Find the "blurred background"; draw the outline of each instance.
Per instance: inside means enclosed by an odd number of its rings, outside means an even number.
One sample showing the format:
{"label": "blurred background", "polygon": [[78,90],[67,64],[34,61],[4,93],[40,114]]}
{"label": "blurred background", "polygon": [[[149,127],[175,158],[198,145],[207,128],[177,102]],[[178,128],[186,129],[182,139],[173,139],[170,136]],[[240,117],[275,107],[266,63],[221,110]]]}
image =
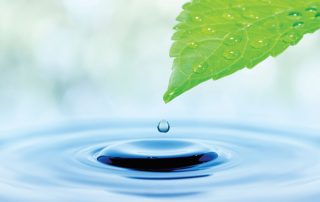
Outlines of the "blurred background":
{"label": "blurred background", "polygon": [[171,43],[172,28],[185,0],[27,0],[0,0],[0,131],[20,130],[24,128],[37,127],[68,121],[99,119],[153,119],[157,122],[159,118],[172,119],[185,119],[272,123],[288,127],[295,126],[320,128],[320,68],[319,63],[320,33],[305,36],[300,44],[290,49],[277,58],[270,58],[250,71],[246,69],[219,81],[209,81],[186,93],[167,105],[163,103],[162,96],[167,87],[172,61],[168,55]]}

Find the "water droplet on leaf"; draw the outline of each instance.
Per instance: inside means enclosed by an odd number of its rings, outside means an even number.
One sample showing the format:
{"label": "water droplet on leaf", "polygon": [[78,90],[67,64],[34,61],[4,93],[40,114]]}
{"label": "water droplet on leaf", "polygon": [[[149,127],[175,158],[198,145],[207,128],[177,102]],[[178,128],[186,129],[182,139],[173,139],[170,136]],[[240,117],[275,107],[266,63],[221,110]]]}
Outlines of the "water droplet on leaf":
{"label": "water droplet on leaf", "polygon": [[203,63],[201,64],[195,65],[193,68],[193,72],[197,73],[201,73],[207,70],[209,66],[208,63]]}
{"label": "water droplet on leaf", "polygon": [[245,20],[240,20],[236,22],[237,25],[241,27],[250,27],[252,24],[249,22]]}
{"label": "water droplet on leaf", "polygon": [[310,7],[305,9],[306,12],[315,14],[317,11],[317,9],[313,7]]}
{"label": "water droplet on leaf", "polygon": [[238,58],[240,56],[240,52],[236,50],[226,50],[223,55],[225,59],[230,60],[232,60]]}
{"label": "water droplet on leaf", "polygon": [[292,19],[300,19],[302,15],[301,13],[296,11],[291,11],[293,12],[289,12],[288,17]]}
{"label": "water droplet on leaf", "polygon": [[253,20],[257,20],[261,17],[258,15],[259,14],[251,11],[244,11],[242,15],[246,18],[249,19]]}
{"label": "water droplet on leaf", "polygon": [[244,11],[248,9],[244,6],[246,5],[240,4],[238,4],[234,6],[234,8],[240,11]]}
{"label": "water droplet on leaf", "polygon": [[317,11],[318,9],[314,7],[309,7],[305,9],[305,15],[309,18],[315,18],[315,17],[317,13]]}
{"label": "water droplet on leaf", "polygon": [[214,29],[210,27],[205,27],[207,28],[203,28],[202,31],[202,32],[207,34],[211,34],[215,33],[215,30]]}
{"label": "water droplet on leaf", "polygon": [[233,20],[234,18],[234,16],[232,14],[228,13],[224,13],[223,15],[223,19],[224,18],[227,20]]}
{"label": "water droplet on leaf", "polygon": [[294,45],[299,42],[299,41],[302,37],[299,33],[295,32],[291,32],[287,34],[286,34],[283,39],[284,42],[290,44],[290,45]]}
{"label": "water droplet on leaf", "polygon": [[196,22],[201,22],[202,20],[202,18],[198,16],[195,16],[194,19]]}
{"label": "water droplet on leaf", "polygon": [[170,126],[169,122],[165,120],[161,120],[158,124],[157,128],[160,133],[165,133],[169,132],[170,128]]}
{"label": "water droplet on leaf", "polygon": [[280,28],[280,25],[279,24],[272,21],[266,21],[264,24],[264,26],[270,28],[268,29],[273,31],[276,30]]}
{"label": "water droplet on leaf", "polygon": [[304,26],[304,22],[301,21],[293,23],[292,27],[293,26],[295,28],[302,28]]}
{"label": "water droplet on leaf", "polygon": [[225,41],[224,39],[224,44],[229,45],[229,46],[234,45],[242,41],[242,36],[240,35],[236,35],[238,36],[232,36],[228,37]]}
{"label": "water droplet on leaf", "polygon": [[197,48],[198,46],[199,45],[195,42],[191,42],[187,45],[189,45],[189,47],[193,48]]}
{"label": "water droplet on leaf", "polygon": [[262,39],[260,39],[253,41],[250,45],[254,48],[258,48],[256,49],[262,48],[268,45],[267,41]]}

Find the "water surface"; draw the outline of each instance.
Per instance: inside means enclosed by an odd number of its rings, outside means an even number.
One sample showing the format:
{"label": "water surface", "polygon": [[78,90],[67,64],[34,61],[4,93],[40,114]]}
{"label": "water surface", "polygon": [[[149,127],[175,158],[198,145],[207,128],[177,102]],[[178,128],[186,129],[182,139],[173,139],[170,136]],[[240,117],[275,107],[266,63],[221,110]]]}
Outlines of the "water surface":
{"label": "water surface", "polygon": [[[267,126],[261,127],[250,125],[179,121],[172,122],[170,135],[162,135],[157,132],[155,122],[106,122],[100,122],[71,124],[38,131],[2,135],[0,147],[0,201],[28,201],[32,202],[49,201],[140,201],[201,201],[205,202],[220,201],[317,201],[320,197],[320,135],[316,132],[301,130],[293,130],[275,129]],[[174,147],[166,148],[166,141],[185,141],[197,145],[202,145],[207,151],[217,153],[216,157],[205,163],[176,170],[171,170],[152,172],[148,169],[131,169],[127,167],[108,164],[96,160],[106,149],[129,141],[138,142],[142,140],[155,140],[159,142],[156,153],[153,146],[146,151],[162,157],[167,155]],[[190,146],[183,154],[199,150]],[[144,146],[139,145],[137,152],[141,150]],[[131,152],[130,147],[123,152]]]}

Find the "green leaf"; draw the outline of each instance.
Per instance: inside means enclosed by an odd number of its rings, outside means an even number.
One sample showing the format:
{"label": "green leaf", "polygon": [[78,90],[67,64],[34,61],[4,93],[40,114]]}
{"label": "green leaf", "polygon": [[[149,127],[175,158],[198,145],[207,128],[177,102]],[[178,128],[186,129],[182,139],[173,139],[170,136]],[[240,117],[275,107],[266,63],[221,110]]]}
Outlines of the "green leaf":
{"label": "green leaf", "polygon": [[302,38],[304,34],[313,32],[320,28],[320,0],[194,0],[182,6],[184,9],[177,18],[180,23],[174,27],[176,31],[172,38],[175,41],[170,52],[170,56],[174,58],[174,62],[168,89],[164,96],[164,100],[166,103],[188,90],[205,81],[212,79],[216,80],[231,74],[245,67],[251,68],[264,60],[270,56],[276,56],[281,53],[291,45],[297,44]]}

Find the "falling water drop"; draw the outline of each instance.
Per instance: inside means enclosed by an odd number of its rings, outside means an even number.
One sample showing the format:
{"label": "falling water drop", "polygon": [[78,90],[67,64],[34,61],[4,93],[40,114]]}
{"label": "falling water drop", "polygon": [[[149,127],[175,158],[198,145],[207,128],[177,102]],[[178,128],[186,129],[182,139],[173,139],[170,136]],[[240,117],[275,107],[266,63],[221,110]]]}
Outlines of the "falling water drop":
{"label": "falling water drop", "polygon": [[157,128],[160,133],[165,133],[169,132],[170,128],[170,125],[168,121],[166,120],[161,120],[158,124]]}

